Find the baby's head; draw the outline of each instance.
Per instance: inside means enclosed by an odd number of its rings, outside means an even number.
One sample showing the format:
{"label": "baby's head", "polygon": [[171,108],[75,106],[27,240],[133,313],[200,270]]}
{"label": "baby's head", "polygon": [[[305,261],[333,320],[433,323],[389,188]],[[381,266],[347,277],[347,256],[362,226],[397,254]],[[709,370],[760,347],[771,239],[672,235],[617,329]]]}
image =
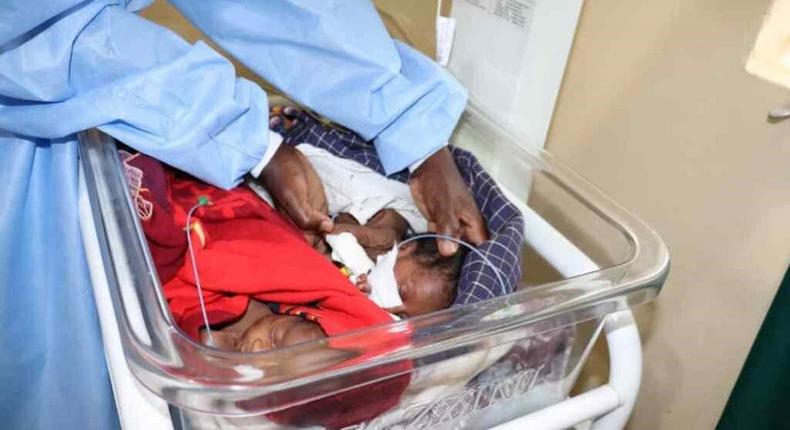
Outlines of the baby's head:
{"label": "baby's head", "polygon": [[425,314],[449,307],[452,303],[466,253],[463,248],[452,256],[444,256],[440,254],[435,239],[429,238],[409,242],[400,247],[394,269],[394,273],[403,305],[387,310],[402,317],[411,317]]}
{"label": "baby's head", "polygon": [[319,339],[325,337],[324,333],[317,323],[311,322],[297,316],[274,314],[262,317],[245,330],[238,341],[237,349],[242,352],[256,352],[269,350]]}

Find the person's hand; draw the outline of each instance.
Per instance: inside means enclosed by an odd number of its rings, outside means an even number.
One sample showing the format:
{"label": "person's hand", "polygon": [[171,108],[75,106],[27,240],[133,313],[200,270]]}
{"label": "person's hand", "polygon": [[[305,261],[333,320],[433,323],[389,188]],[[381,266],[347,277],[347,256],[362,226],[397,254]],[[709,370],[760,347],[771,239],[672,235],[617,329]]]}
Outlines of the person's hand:
{"label": "person's hand", "polygon": [[[476,246],[488,238],[485,223],[475,202],[470,192],[466,186],[447,148],[443,148],[429,158],[412,174],[409,183],[412,195],[419,209],[428,221],[428,227],[430,231],[456,238],[462,238]],[[446,256],[455,254],[458,249],[458,244],[448,240],[438,240],[438,246],[441,253]]]}
{"label": "person's hand", "polygon": [[306,232],[308,242],[312,239],[319,240],[323,233],[331,232],[334,224],[328,215],[328,205],[324,189],[317,174],[307,158],[294,147],[283,144],[279,148],[272,159],[263,170],[260,177],[265,187],[271,194],[278,208],[293,220],[298,227]]}

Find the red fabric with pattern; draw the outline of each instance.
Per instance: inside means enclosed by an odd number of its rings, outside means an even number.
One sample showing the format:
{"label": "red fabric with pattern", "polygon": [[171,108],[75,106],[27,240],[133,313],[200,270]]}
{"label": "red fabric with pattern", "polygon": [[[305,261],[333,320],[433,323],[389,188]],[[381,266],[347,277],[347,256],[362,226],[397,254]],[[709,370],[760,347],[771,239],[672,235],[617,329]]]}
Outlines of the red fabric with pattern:
{"label": "red fabric with pattern", "polygon": [[146,220],[141,220],[145,235],[161,282],[165,284],[174,278],[183,264],[187,246],[184,230],[177,225],[173,216],[173,208],[169,199],[169,174],[158,160],[137,153],[125,163],[141,170],[144,178],[138,195],[152,203],[153,207],[150,218]]}
{"label": "red fabric with pattern", "polygon": [[192,266],[188,253],[184,230],[187,213],[203,195],[211,201],[210,205],[199,208],[193,215],[192,241],[210,325],[235,321],[243,315],[251,298],[277,304],[285,311],[317,322],[328,336],[391,321],[389,314],[374,304],[362,293],[325,257],[308,245],[301,231],[245,186],[226,191],[165,168],[159,161],[140,155],[128,162],[144,171],[142,195],[154,204],[154,217],[142,223],[175,321],[188,335],[196,339],[203,324]]}
{"label": "red fabric with pattern", "polygon": [[[143,184],[139,194],[154,205],[153,216],[142,224],[172,314],[177,325],[195,339],[199,339],[199,330],[204,325],[185,236],[186,214],[202,195],[208,197],[213,204],[199,208],[192,218],[196,225],[191,234],[210,325],[235,321],[243,315],[251,298],[279,305],[280,312],[298,315],[318,323],[329,336],[369,326],[391,322],[389,314],[377,306],[351,284],[329,260],[310,247],[296,227],[248,189],[239,188],[229,191],[210,186],[168,168],[151,158],[139,154],[127,163],[143,170]],[[317,425],[330,429],[341,428],[370,420],[397,405],[401,394],[409,384],[410,361],[403,361],[365,370],[355,375],[355,388],[300,405],[267,414],[268,419],[292,426]],[[388,333],[389,344],[381,345],[381,350],[368,350],[351,362],[364,361],[402,347],[409,342],[408,332]],[[357,350],[342,339],[329,339],[332,348]],[[251,400],[243,404],[253,412],[262,409],[258,400]]]}

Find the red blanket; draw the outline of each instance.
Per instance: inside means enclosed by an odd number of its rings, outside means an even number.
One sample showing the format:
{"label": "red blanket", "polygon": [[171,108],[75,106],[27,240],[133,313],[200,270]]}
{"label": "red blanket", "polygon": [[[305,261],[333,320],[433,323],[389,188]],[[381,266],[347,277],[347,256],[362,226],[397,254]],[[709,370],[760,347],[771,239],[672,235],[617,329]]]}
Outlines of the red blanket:
{"label": "red blanket", "polygon": [[[277,304],[280,312],[298,315],[318,323],[328,336],[392,321],[388,313],[378,307],[345,278],[331,262],[308,245],[301,232],[266,203],[246,188],[239,188],[229,191],[210,186],[168,168],[152,158],[137,154],[125,163],[142,171],[142,185],[134,194],[149,202],[153,209],[145,211],[141,218],[146,238],[176,324],[196,340],[203,323],[192,266],[188,253],[185,229],[187,212],[205,195],[212,204],[200,208],[193,214],[191,236],[210,325],[232,322],[245,314],[250,298]],[[268,414],[269,419],[289,425],[321,425],[328,428],[339,428],[369,420],[395,406],[409,383],[410,362],[398,362],[366,370],[356,376],[359,384],[377,381],[304,404]],[[352,361],[364,361],[407,344],[409,333],[400,333],[384,351],[367,351]],[[354,351],[355,345],[345,345],[343,339],[329,340],[332,347]],[[242,405],[254,411],[260,409],[259,401],[253,400]]]}
{"label": "red blanket", "polygon": [[390,316],[366,297],[326,258],[309,246],[301,231],[250,190],[242,187],[227,191],[200,182],[190,177],[167,170],[155,160],[139,155],[126,163],[144,171],[140,196],[153,203],[152,217],[142,223],[175,321],[187,334],[196,339],[203,324],[192,263],[187,250],[185,231],[187,212],[204,196],[212,203],[196,210],[191,219],[192,226],[191,237],[210,324],[220,324],[234,321],[243,315],[250,299],[279,304],[281,312],[299,315],[318,323],[328,336],[373,325],[391,322]]}

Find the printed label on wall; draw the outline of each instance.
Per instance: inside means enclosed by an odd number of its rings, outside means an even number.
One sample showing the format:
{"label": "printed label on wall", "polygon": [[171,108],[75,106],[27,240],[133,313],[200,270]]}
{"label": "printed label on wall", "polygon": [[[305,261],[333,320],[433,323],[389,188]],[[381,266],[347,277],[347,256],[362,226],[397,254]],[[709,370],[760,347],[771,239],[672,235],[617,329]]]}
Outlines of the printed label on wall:
{"label": "printed label on wall", "polygon": [[583,0],[453,0],[452,16],[457,21],[454,48],[450,56],[449,69],[469,91],[478,107],[496,119],[497,123],[524,138],[525,145],[544,144],[552,116]]}
{"label": "printed label on wall", "polygon": [[489,15],[510,23],[520,28],[525,29],[529,26],[535,6],[536,0],[464,0],[469,4],[478,8],[488,11]]}
{"label": "printed label on wall", "polygon": [[496,0],[493,11],[494,15],[515,25],[522,28],[526,28],[531,19],[532,12],[534,9],[535,0]]}
{"label": "printed label on wall", "polygon": [[488,3],[490,3],[490,0],[466,0],[466,2],[472,5],[482,9],[488,9]]}

